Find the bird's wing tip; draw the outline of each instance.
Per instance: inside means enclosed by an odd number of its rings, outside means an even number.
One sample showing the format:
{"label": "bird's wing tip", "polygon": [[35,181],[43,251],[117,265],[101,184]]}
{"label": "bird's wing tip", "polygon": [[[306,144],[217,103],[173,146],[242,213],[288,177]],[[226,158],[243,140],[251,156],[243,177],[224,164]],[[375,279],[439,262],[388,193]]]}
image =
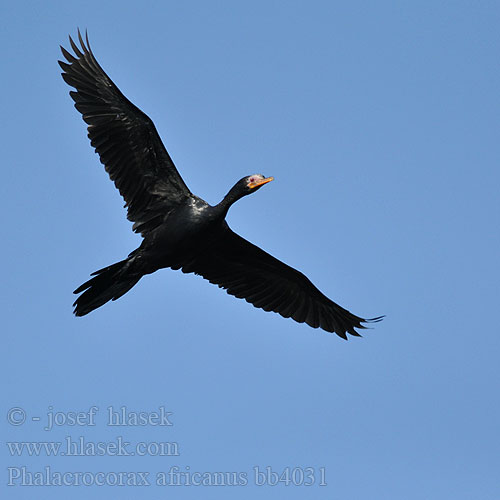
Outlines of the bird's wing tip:
{"label": "bird's wing tip", "polygon": [[363,320],[363,322],[368,323],[376,323],[381,321],[386,317],[385,315],[381,315],[381,316],[376,317]]}

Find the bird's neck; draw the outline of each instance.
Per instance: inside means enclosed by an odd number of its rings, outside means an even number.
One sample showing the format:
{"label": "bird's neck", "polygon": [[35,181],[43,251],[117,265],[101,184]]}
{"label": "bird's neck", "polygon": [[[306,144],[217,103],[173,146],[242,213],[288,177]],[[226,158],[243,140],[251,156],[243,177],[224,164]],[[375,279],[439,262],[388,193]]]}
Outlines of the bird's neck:
{"label": "bird's neck", "polygon": [[241,192],[235,185],[225,196],[223,199],[216,207],[222,216],[225,217],[230,207],[237,201],[242,198],[246,194]]}

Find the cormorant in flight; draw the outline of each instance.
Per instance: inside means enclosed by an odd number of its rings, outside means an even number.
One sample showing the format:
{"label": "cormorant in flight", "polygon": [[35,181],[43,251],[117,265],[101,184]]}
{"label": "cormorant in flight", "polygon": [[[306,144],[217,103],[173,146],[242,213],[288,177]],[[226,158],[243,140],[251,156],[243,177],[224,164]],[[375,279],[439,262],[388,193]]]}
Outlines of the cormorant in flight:
{"label": "cormorant in flight", "polygon": [[305,275],[278,260],[232,231],[225,220],[229,207],[244,196],[254,193],[273,179],[257,173],[240,179],[229,191],[219,204],[212,206],[191,192],[183,181],[162,142],[152,121],[123,95],[97,62],[90,48],[88,36],[85,43],[78,31],[80,47],[69,37],[74,54],[60,47],[67,62],[59,61],[64,81],[77,90],[69,92],[88,127],[88,136],[106,170],[128,206],[128,219],[133,222],[133,230],[143,236],[142,244],[125,259],[93,273],[91,279],[76,289],[74,293],[81,294],[74,303],[76,316],[83,316],[111,300],[116,300],[127,292],[144,276],[162,268],[180,269],[185,273],[195,273],[224,289],[230,294],[266,311],[273,311],[302,323],[331,332],[345,339],[348,334],[360,336],[356,329],[365,328],[362,323],[377,322],[382,318],[362,319],[333,302],[318,290]]}

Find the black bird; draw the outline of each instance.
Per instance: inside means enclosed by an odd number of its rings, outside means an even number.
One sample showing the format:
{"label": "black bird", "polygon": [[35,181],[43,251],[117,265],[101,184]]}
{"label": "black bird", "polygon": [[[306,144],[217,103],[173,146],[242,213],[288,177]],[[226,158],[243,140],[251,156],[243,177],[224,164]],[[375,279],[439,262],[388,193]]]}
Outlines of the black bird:
{"label": "black bird", "polygon": [[87,35],[85,44],[79,31],[80,48],[69,36],[74,55],[60,47],[67,62],[59,61],[64,81],[77,90],[69,92],[88,127],[88,136],[106,170],[128,206],[128,219],[133,222],[133,230],[143,236],[143,243],[125,259],[93,273],[91,279],[75,290],[75,294],[81,294],[74,303],[76,316],[83,316],[111,300],[116,300],[127,292],[144,276],[162,268],[180,269],[185,273],[195,273],[224,289],[230,294],[266,311],[273,311],[302,323],[331,332],[347,340],[347,333],[360,337],[355,328],[367,328],[362,324],[379,321],[382,317],[366,319],[356,316],[327,298],[301,273],[278,260],[233,232],[225,220],[229,207],[244,196],[254,193],[274,178],[255,174],[243,178],[234,185],[219,204],[212,206],[191,192],[183,181],[162,142],[151,119],[126,98],[98,64],[91,50]]}

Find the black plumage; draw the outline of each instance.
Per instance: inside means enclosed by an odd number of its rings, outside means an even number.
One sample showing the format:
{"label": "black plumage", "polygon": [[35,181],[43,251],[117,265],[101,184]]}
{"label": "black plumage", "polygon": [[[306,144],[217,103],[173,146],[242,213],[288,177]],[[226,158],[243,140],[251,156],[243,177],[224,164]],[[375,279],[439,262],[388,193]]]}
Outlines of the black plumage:
{"label": "black plumage", "polygon": [[229,207],[240,198],[256,191],[273,179],[255,173],[238,181],[218,205],[212,206],[192,193],[184,183],[150,119],[124,96],[99,65],[92,52],[87,37],[86,44],[78,31],[80,47],[69,37],[74,54],[60,47],[67,62],[59,61],[65,82],[76,89],[70,94],[88,127],[88,136],[107,172],[126,202],[127,216],[133,223],[133,230],[142,234],[143,243],[124,260],[93,273],[92,278],[74,291],[80,295],[74,303],[76,316],[83,316],[107,302],[119,298],[131,288],[144,276],[162,268],[180,269],[186,273],[195,273],[224,289],[229,293],[267,311],[273,311],[302,323],[334,333],[345,339],[348,334],[359,336],[355,328],[365,328],[364,323],[380,321],[381,317],[366,319],[356,316],[327,298],[303,274],[278,260],[233,232],[225,220]]}

